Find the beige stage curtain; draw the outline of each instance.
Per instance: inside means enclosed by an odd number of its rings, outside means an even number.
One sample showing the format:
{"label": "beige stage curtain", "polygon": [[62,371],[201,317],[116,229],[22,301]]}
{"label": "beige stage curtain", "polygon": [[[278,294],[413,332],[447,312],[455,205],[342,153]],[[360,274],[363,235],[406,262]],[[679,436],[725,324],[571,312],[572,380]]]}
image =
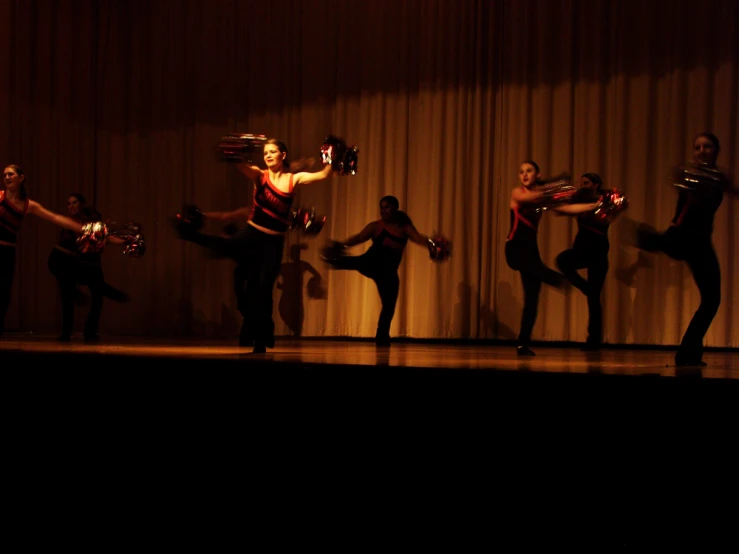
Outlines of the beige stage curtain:
{"label": "beige stage curtain", "polygon": [[[0,0],[0,71],[0,115],[5,123],[0,159],[25,167],[32,196],[53,211],[64,212],[67,193],[81,191],[108,219],[141,221],[149,247],[144,259],[127,259],[113,246],[103,255],[107,281],[131,293],[132,304],[105,303],[102,326],[104,334],[232,336],[241,322],[232,290],[232,261],[207,261],[201,248],[176,239],[169,220],[185,201],[207,210],[230,210],[249,203],[252,186],[229,165],[216,160],[213,148],[220,136],[235,131],[261,133],[285,139],[294,158],[316,156],[322,140],[331,132],[360,147],[359,175],[335,178],[300,189],[296,203],[328,215],[328,224],[317,239],[289,235],[274,300],[279,335],[373,337],[380,305],[373,283],[355,273],[329,272],[319,257],[319,248],[328,237],[343,239],[379,216],[378,201],[385,194],[395,194],[422,233],[441,232],[454,239],[454,257],[446,264],[431,263],[425,250],[409,244],[401,269],[401,289],[392,334],[420,338],[515,338],[520,319],[523,295],[518,275],[506,266],[503,251],[509,224],[509,198],[521,159],[534,158],[546,174],[598,172],[608,186],[623,188],[631,198],[630,217],[665,229],[675,210],[676,192],[666,179],[671,166],[688,158],[695,133],[710,129],[722,139],[721,163],[736,174],[739,165],[739,8],[733,0],[680,1],[572,0],[287,0],[276,4],[247,0]],[[611,343],[676,344],[698,305],[699,295],[686,266],[662,256],[641,255],[621,243],[618,221],[611,230],[610,270],[604,292],[606,340]],[[45,262],[59,230],[31,217],[24,222],[8,328],[43,334],[59,328],[59,296]],[[714,239],[722,270],[722,305],[707,337],[707,345],[738,347],[739,299],[732,284],[739,276],[735,201],[727,196],[717,215]],[[544,288],[534,339],[581,342],[586,337],[587,311],[584,297],[576,292],[564,294]],[[576,227],[572,218],[544,215],[539,244],[546,264],[571,244]],[[309,294],[319,279],[326,295]]]}

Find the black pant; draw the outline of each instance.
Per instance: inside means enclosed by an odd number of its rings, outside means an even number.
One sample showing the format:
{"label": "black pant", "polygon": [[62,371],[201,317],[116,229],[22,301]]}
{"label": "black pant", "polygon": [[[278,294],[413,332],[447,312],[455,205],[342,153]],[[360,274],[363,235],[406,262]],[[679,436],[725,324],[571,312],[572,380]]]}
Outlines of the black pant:
{"label": "black pant", "polygon": [[520,272],[522,282],[524,290],[524,303],[520,331],[518,338],[519,346],[527,346],[530,342],[531,336],[538,312],[538,302],[542,283],[557,287],[561,287],[566,280],[563,275],[545,266],[541,259],[537,243],[532,241],[524,241],[508,240],[505,246],[505,253],[508,266],[512,269]]}
{"label": "black pant", "polygon": [[673,259],[687,262],[701,296],[700,304],[683,336],[677,355],[677,363],[700,361],[703,351],[703,340],[719,308],[721,299],[721,277],[719,263],[710,236],[703,232],[675,226],[662,233],[647,225],[640,224],[637,234],[637,247],[648,252],[662,252]]}
{"label": "black pant", "polygon": [[234,272],[234,287],[237,297],[237,307],[245,319],[240,334],[240,344],[245,345],[253,342],[255,346],[274,347],[273,289],[281,268],[285,237],[262,232],[250,224],[232,236],[224,237],[194,233],[186,233],[182,238],[207,248],[212,256],[219,258],[226,257],[235,260],[238,265]]}
{"label": "black pant", "polygon": [[90,291],[90,305],[84,329],[84,336],[90,338],[95,337],[98,331],[102,308],[105,288],[104,278],[100,261],[97,257],[89,259],[83,256],[77,256],[65,253],[57,249],[53,249],[47,263],[49,269],[58,281],[62,303],[62,336],[68,337],[72,335],[74,324],[74,307],[77,283],[87,286]]}
{"label": "black pant", "polygon": [[369,250],[364,254],[357,256],[344,256],[330,262],[333,268],[339,270],[356,270],[362,275],[373,280],[377,288],[381,301],[381,310],[378,321],[375,340],[379,343],[387,343],[390,339],[390,328],[395,312],[399,291],[399,279],[398,272],[399,260],[395,258],[391,259]]}
{"label": "black pant", "polygon": [[13,281],[14,280],[16,248],[4,245],[0,245],[0,338],[4,331],[4,325],[5,317],[9,308]]}
{"label": "black pant", "polygon": [[[573,286],[577,288],[586,295],[589,314],[587,342],[591,344],[600,344],[603,338],[601,294],[609,267],[608,257],[609,243],[606,237],[587,240],[576,240],[572,249],[566,250],[557,256],[556,261],[557,266]],[[577,269],[587,269],[587,281],[578,273]]]}

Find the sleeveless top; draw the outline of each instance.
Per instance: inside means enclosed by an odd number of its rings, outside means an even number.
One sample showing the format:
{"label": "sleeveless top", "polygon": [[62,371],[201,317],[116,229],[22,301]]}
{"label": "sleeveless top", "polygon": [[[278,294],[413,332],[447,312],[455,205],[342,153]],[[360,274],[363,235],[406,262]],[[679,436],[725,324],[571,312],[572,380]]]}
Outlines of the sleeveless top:
{"label": "sleeveless top", "polygon": [[541,211],[535,204],[529,203],[519,203],[518,207],[510,210],[510,229],[506,240],[527,241],[537,242],[538,225],[542,215]]}
{"label": "sleeveless top", "polygon": [[[255,185],[252,209],[248,219],[255,224],[276,232],[286,232],[290,225],[290,210],[294,197],[294,192],[287,193],[280,191],[270,182],[268,170],[263,170],[260,181]],[[290,174],[290,187],[292,190],[293,174]]]}
{"label": "sleeveless top", "polygon": [[0,241],[13,244],[17,244],[17,235],[21,225],[22,221],[28,210],[29,204],[29,198],[25,199],[23,211],[19,211],[6,197],[5,191],[0,191]]}
{"label": "sleeveless top", "polygon": [[379,224],[376,228],[372,239],[372,243],[367,253],[382,259],[383,263],[393,266],[398,266],[402,260],[403,253],[408,241],[408,237],[395,234],[388,229],[384,220],[379,220]]}
{"label": "sleeveless top", "polygon": [[693,234],[704,238],[709,237],[713,231],[715,214],[722,202],[723,198],[723,192],[716,192],[712,194],[707,193],[703,194],[697,192],[684,189],[680,189],[675,214],[671,223],[671,227],[678,227],[685,230],[689,230]]}

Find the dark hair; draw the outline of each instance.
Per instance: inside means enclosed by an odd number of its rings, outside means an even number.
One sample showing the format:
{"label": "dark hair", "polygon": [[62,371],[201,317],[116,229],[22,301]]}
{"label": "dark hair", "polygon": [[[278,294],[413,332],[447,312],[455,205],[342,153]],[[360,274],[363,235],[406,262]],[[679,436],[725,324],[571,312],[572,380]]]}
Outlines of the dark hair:
{"label": "dark hair", "polygon": [[[19,199],[25,200],[28,196],[27,189],[25,183],[25,179],[21,181],[19,191]],[[14,170],[19,176],[25,176],[23,169],[19,166],[15,164],[8,164],[5,168],[10,168]]]}
{"label": "dark hair", "polygon": [[382,202],[386,202],[391,205],[394,209],[398,210],[399,208],[399,201],[396,196],[389,195],[382,197],[380,200],[380,204],[382,204]]}
{"label": "dark hair", "polygon": [[521,165],[525,164],[529,164],[533,166],[534,167],[537,174],[541,173],[540,172],[540,169],[538,164],[535,161],[531,160],[523,160],[521,163]]}
{"label": "dark hair", "polygon": [[86,199],[81,193],[75,192],[68,194],[68,198],[69,198],[73,197],[77,199],[80,204],[86,204]]}
{"label": "dark hair", "polygon": [[715,148],[717,156],[721,149],[719,140],[717,136],[710,132],[706,131],[702,132],[695,136],[694,141],[698,138],[702,137],[706,138],[713,143]]}
{"label": "dark hair", "polygon": [[395,221],[400,225],[412,225],[412,221],[410,217],[403,211],[399,210],[399,202],[396,196],[388,195],[381,198],[380,203],[386,202],[392,206],[396,211],[394,215]]}
{"label": "dark hair", "polygon": [[594,173],[585,173],[580,177],[584,177],[588,179],[593,183],[596,185],[597,189],[601,189],[603,186],[603,182],[601,178],[598,174]]}

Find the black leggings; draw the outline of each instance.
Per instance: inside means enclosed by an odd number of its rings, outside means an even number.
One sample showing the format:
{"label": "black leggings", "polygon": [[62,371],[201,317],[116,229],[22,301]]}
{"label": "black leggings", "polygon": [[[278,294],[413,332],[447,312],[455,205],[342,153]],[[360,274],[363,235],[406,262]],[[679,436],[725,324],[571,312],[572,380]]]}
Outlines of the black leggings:
{"label": "black leggings", "polygon": [[520,272],[522,282],[524,290],[524,303],[520,331],[518,338],[519,346],[526,346],[530,343],[532,331],[535,323],[538,311],[538,302],[542,283],[561,288],[565,281],[565,276],[545,266],[541,259],[537,243],[532,241],[522,241],[508,240],[505,246],[505,253],[508,266],[512,269]]}
{"label": "black leggings", "polygon": [[9,308],[15,269],[15,260],[16,248],[4,245],[0,245],[0,338],[4,331],[4,325],[5,317]]}
{"label": "black leggings", "polygon": [[382,306],[376,330],[376,341],[387,342],[390,338],[390,328],[395,311],[399,292],[398,260],[390,260],[369,250],[364,254],[357,256],[344,256],[330,262],[333,269],[342,270],[354,270],[374,281],[380,297]]}
{"label": "black leggings", "polygon": [[234,290],[237,296],[237,306],[245,321],[240,333],[240,343],[244,345],[252,343],[256,346],[274,347],[273,289],[281,268],[285,237],[281,235],[271,235],[249,225],[230,237],[224,237],[194,233],[186,233],[182,238],[206,248],[216,258],[231,258],[238,264],[234,272]]}
{"label": "black leggings", "polygon": [[637,238],[637,247],[648,252],[662,252],[673,259],[687,262],[701,296],[700,305],[691,320],[679,346],[678,355],[679,361],[696,362],[701,359],[703,351],[703,340],[719,308],[721,299],[721,277],[718,259],[709,235],[677,227],[671,227],[666,231],[661,233],[646,224],[642,224],[638,227]]}
{"label": "black leggings", "polygon": [[[608,257],[609,245],[606,237],[602,239],[583,241],[576,240],[573,248],[564,251],[556,257],[556,265],[573,286],[577,288],[586,295],[589,314],[587,343],[600,344],[603,339],[601,294],[609,267]],[[587,281],[578,273],[577,269],[587,269]]]}
{"label": "black leggings", "polygon": [[48,259],[47,266],[58,282],[62,301],[62,336],[68,337],[72,335],[74,323],[74,308],[77,284],[86,285],[90,291],[90,305],[84,331],[84,337],[96,337],[98,330],[105,292],[104,278],[100,261],[96,259],[90,259],[65,253],[57,249],[53,249]]}

